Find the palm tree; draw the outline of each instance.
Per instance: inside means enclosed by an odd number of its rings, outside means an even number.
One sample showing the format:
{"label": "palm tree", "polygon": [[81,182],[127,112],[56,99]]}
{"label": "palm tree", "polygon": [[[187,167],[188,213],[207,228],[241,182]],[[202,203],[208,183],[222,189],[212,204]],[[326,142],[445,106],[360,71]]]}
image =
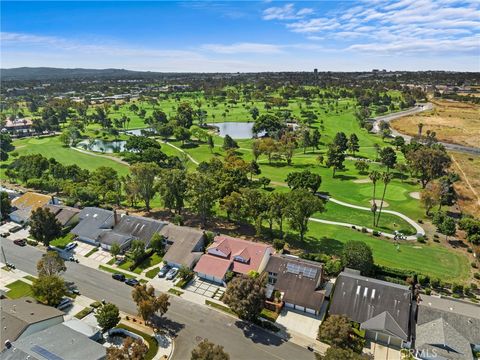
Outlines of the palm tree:
{"label": "palm tree", "polygon": [[373,226],[375,226],[376,210],[377,210],[376,199],[376,183],[380,178],[380,174],[378,171],[374,170],[369,175],[369,177],[373,184],[373,189],[372,204],[372,208],[371,208],[373,215]]}
{"label": "palm tree", "polygon": [[388,184],[388,182],[389,184],[393,177],[393,174],[391,173],[383,173],[382,178],[384,185],[383,193],[380,206],[379,213],[377,220],[376,226],[378,226],[384,201],[385,193],[386,195],[386,189]]}
{"label": "palm tree", "polygon": [[420,122],[418,125],[418,137],[420,138],[422,136],[422,132],[424,124]]}

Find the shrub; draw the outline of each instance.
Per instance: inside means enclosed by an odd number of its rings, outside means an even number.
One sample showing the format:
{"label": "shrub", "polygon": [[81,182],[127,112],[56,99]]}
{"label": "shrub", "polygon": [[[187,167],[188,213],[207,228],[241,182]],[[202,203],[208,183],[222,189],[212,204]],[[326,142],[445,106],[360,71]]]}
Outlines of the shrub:
{"label": "shrub", "polygon": [[363,233],[367,233],[367,229],[363,227],[361,229],[362,234]]}
{"label": "shrub", "polygon": [[283,250],[285,245],[285,241],[280,239],[275,239],[273,242],[273,246],[275,249],[275,250],[279,251]]}
{"label": "shrub", "polygon": [[37,246],[38,244],[38,242],[34,240],[31,240],[27,239],[27,244],[31,246]]}
{"label": "shrub", "polygon": [[373,236],[378,236],[376,237],[380,236],[380,232],[376,230],[375,229],[372,233]]}
{"label": "shrub", "polygon": [[426,237],[424,236],[418,236],[417,238],[417,242],[422,243],[426,243]]}
{"label": "shrub", "polygon": [[226,283],[230,282],[233,278],[234,276],[234,272],[233,272],[229,270],[229,271],[226,272],[225,277],[225,281]]}
{"label": "shrub", "polygon": [[480,272],[476,272],[475,274],[474,272],[474,278],[480,280]]}
{"label": "shrub", "polygon": [[431,289],[430,288],[426,288],[425,291],[426,295],[430,295],[431,293]]}
{"label": "shrub", "polygon": [[452,286],[452,292],[462,294],[463,292],[463,286],[459,284],[454,283]]}
{"label": "shrub", "polygon": [[477,284],[472,282],[470,285],[470,288],[473,290],[477,290],[478,288]]}
{"label": "shrub", "polygon": [[472,263],[471,261],[471,265],[473,268],[477,268],[478,266],[476,262],[474,260]]}
{"label": "shrub", "polygon": [[467,251],[469,253],[473,253],[473,249],[472,248],[468,248]]}
{"label": "shrub", "polygon": [[89,305],[93,308],[96,309],[100,307],[101,305],[102,307],[102,303],[98,301],[96,301],[91,304]]}

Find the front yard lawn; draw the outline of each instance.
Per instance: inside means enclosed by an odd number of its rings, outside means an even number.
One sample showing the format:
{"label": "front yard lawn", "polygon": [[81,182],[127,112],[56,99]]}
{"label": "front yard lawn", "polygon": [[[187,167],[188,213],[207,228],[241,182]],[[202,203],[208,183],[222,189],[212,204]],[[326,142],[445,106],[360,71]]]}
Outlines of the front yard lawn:
{"label": "front yard lawn", "polygon": [[50,242],[50,245],[61,249],[64,249],[68,243],[72,242],[74,238],[74,234],[70,233],[68,233],[68,234],[62,237],[55,239]]}
{"label": "front yard lawn", "polygon": [[156,267],[150,270],[145,273],[145,276],[151,279],[155,278],[155,276],[159,273],[160,269],[160,267]]}
{"label": "front yard lawn", "polygon": [[158,344],[156,339],[152,336],[135,329],[124,324],[119,324],[116,328],[121,328],[133,333],[134,333],[140,336],[147,342],[148,346],[148,350],[144,357],[145,360],[150,360],[154,358],[158,351]]}
{"label": "front yard lawn", "polygon": [[268,320],[272,322],[274,322],[276,321],[278,317],[278,313],[275,312],[265,308],[261,310],[260,317],[261,317]]}
{"label": "front yard lawn", "polygon": [[130,268],[134,263],[133,259],[129,258],[123,263],[118,267],[121,268],[121,269],[134,272],[139,275],[143,271],[148,268],[156,265],[162,262],[163,258],[155,252],[153,255],[146,259],[141,263],[133,270],[130,270]]}
{"label": "front yard lawn", "polygon": [[31,285],[30,285],[25,282],[20,280],[16,280],[16,281],[6,286],[10,290],[7,292],[7,296],[11,299],[16,299],[27,296],[33,297],[33,293]]}

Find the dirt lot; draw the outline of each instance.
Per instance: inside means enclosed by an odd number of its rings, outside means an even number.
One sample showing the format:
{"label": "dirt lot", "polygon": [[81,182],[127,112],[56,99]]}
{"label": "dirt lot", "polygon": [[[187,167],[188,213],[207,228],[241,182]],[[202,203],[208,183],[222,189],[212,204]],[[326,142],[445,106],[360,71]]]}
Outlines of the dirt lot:
{"label": "dirt lot", "polygon": [[453,170],[461,176],[461,180],[454,185],[458,195],[458,203],[462,211],[480,217],[480,156],[475,156],[462,153],[450,152],[453,162]]}
{"label": "dirt lot", "polygon": [[480,147],[480,106],[466,103],[443,100],[433,100],[434,110],[418,114],[397,119],[391,122],[392,127],[400,132],[415,136],[418,132],[418,123],[424,124],[422,131],[424,135],[427,130],[435,131],[439,140],[463,145]]}

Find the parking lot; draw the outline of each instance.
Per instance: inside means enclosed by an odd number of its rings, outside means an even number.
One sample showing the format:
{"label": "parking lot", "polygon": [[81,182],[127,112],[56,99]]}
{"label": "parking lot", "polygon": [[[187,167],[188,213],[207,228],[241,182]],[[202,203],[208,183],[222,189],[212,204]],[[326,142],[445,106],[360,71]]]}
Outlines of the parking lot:
{"label": "parking lot", "polygon": [[186,286],[185,290],[193,292],[204,296],[210,298],[218,299],[219,301],[225,290],[225,288],[215,283],[206,281],[196,277]]}

